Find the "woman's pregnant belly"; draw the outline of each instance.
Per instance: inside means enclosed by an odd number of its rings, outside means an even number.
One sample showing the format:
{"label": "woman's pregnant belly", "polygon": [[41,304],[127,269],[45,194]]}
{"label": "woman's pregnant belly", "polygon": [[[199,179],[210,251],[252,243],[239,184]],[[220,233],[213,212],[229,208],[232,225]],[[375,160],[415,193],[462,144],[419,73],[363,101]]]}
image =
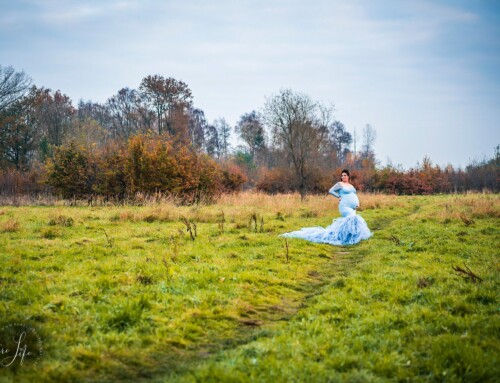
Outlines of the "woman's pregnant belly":
{"label": "woman's pregnant belly", "polygon": [[343,217],[350,215],[356,214],[355,209],[359,204],[359,200],[356,194],[354,193],[350,193],[343,196],[342,196],[341,200],[339,204],[339,210]]}

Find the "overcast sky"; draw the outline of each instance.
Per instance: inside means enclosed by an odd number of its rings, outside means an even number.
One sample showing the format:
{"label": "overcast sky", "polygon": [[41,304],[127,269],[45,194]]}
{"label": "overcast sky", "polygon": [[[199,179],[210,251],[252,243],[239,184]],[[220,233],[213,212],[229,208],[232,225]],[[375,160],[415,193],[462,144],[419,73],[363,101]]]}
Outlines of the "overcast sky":
{"label": "overcast sky", "polygon": [[0,63],[26,72],[37,85],[61,91],[71,97],[75,106],[79,99],[103,102],[123,87],[138,88],[144,76],[156,74],[184,81],[192,90],[195,107],[203,109],[209,121],[223,116],[233,127],[242,114],[261,109],[266,99],[285,87],[304,93],[316,100],[335,104],[336,116],[352,134],[355,128],[360,141],[364,125],[369,124],[378,132],[374,151],[383,166],[389,158],[395,166],[413,167],[426,156],[439,165],[466,166],[470,161],[493,157],[495,145],[500,144],[500,2],[493,0],[446,1],[306,0],[197,0],[122,0],[91,1],[55,0],[0,0]]}

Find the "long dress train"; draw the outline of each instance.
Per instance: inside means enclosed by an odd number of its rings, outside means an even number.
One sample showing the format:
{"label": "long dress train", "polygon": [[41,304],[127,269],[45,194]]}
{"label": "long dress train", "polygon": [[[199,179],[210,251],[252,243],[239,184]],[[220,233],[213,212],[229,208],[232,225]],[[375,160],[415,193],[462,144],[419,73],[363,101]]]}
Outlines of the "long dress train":
{"label": "long dress train", "polygon": [[360,216],[356,214],[356,209],[359,205],[359,200],[357,196],[355,188],[351,184],[346,185],[339,182],[330,189],[329,193],[338,198],[341,198],[339,205],[339,211],[343,217],[333,220],[332,224],[325,228],[321,227],[310,227],[280,235],[281,237],[290,238],[299,238],[318,243],[326,243],[334,245],[351,245],[356,244],[363,240],[370,238],[372,235],[364,219]]}

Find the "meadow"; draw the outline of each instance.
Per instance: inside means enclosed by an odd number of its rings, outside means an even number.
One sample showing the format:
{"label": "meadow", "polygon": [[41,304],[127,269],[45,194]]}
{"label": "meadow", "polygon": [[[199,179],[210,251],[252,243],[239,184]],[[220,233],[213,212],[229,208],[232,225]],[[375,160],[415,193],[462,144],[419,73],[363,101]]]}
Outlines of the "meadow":
{"label": "meadow", "polygon": [[[499,300],[500,196],[491,194],[416,196],[360,195],[363,215],[374,235],[370,240],[346,248],[277,237],[281,233],[309,226],[326,226],[339,215],[335,198],[314,195],[301,202],[299,195],[265,195],[252,192],[223,196],[216,204],[179,206],[167,200],[135,206],[67,206],[61,201],[49,206],[0,206],[0,330],[0,344],[5,344],[11,324],[23,324],[37,331],[44,353],[0,368],[0,382],[375,382],[398,381],[427,382],[494,382],[500,375],[500,311]],[[28,340],[27,349],[36,350],[35,340]]]}

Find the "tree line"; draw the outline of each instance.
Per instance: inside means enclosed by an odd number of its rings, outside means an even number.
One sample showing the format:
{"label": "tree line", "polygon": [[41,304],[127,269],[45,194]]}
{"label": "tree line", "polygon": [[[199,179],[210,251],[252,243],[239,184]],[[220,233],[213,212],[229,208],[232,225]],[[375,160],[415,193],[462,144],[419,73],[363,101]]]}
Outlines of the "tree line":
{"label": "tree line", "polygon": [[[59,90],[55,91],[34,85],[28,75],[9,66],[0,66],[0,193],[5,195],[39,193],[54,193],[65,198],[80,198],[97,195],[123,200],[139,193],[162,193],[180,196],[187,202],[214,198],[221,193],[253,188],[266,192],[324,193],[336,179],[341,168],[348,167],[352,172],[354,181],[360,189],[401,194],[421,194],[489,189],[498,192],[499,151],[497,146],[494,158],[469,164],[464,170],[451,167],[439,168],[426,157],[420,166],[407,170],[389,165],[382,168],[378,167],[374,149],[376,130],[368,124],[363,128],[360,140],[335,118],[333,105],[317,102],[305,94],[284,88],[268,98],[258,112],[254,110],[243,114],[233,128],[221,117],[209,122],[203,110],[194,106],[192,93],[187,84],[174,78],[152,75],[145,76],[137,89],[123,88],[102,103],[80,100],[75,107],[72,100]],[[232,147],[231,135],[236,136],[242,144]]]}

